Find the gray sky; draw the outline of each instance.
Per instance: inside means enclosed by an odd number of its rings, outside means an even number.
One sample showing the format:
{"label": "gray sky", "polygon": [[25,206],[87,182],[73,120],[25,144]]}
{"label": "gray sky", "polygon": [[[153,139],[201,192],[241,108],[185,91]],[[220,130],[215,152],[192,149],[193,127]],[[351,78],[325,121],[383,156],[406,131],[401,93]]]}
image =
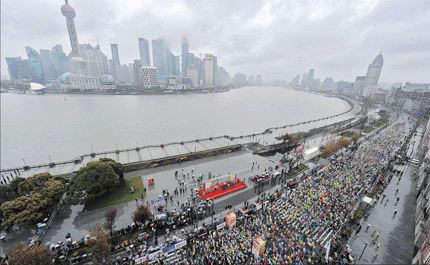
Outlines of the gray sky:
{"label": "gray sky", "polygon": [[[75,20],[79,43],[96,44],[98,40],[104,53],[111,59],[110,43],[118,43],[121,64],[130,63],[138,57],[138,38],[142,37],[148,40],[164,37],[170,42],[171,50],[175,55],[179,55],[182,36],[187,35],[191,51],[199,57],[199,53],[212,53],[218,56],[218,64],[224,67],[232,75],[238,71],[251,75],[261,74],[264,80],[281,78],[289,81],[297,74],[301,75],[311,68],[315,68],[315,78],[332,77],[336,80],[354,81],[357,75],[366,75],[367,66],[383,48],[384,64],[380,78],[380,82],[430,82],[430,9],[428,0],[385,0],[271,0],[267,1],[237,0],[202,1],[198,0],[147,0],[143,1],[129,0],[70,0],[69,3],[77,13]],[[60,11],[63,0],[1,0],[1,76],[8,76],[7,67],[4,57],[20,56],[27,58],[24,46],[30,46],[35,49],[51,49],[53,44],[61,43],[67,55],[71,50],[65,20]]]}

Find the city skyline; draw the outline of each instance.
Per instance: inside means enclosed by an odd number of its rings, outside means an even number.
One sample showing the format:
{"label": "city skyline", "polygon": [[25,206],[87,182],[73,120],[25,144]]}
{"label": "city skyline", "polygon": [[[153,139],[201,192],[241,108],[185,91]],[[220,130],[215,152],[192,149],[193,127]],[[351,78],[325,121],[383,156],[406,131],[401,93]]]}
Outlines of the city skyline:
{"label": "city skyline", "polygon": [[[429,34],[426,28],[429,24],[429,7],[427,2],[416,0],[405,4],[400,1],[387,3],[378,1],[368,2],[356,1],[346,5],[332,3],[325,1],[306,6],[301,6],[292,2],[287,3],[265,2],[263,4],[239,2],[230,6],[220,0],[216,9],[213,4],[203,5],[192,1],[166,2],[168,9],[165,13],[154,3],[135,3],[140,6],[120,6],[113,3],[86,1],[73,1],[69,3],[76,11],[76,30],[81,44],[88,43],[94,45],[99,41],[101,51],[106,54],[110,54],[110,43],[118,44],[121,62],[128,64],[139,58],[138,38],[144,38],[150,41],[164,37],[169,44],[171,52],[176,55],[182,55],[181,45],[183,35],[187,37],[191,52],[197,57],[202,53],[212,53],[217,56],[219,64],[224,66],[231,73],[242,72],[249,76],[261,74],[264,80],[282,79],[289,80],[310,69],[317,69],[319,78],[323,79],[328,76],[336,80],[345,79],[353,82],[357,75],[364,75],[363,71],[383,46],[386,62],[380,78],[380,82],[429,82],[430,71],[429,44]],[[3,1],[3,10],[11,11],[2,14],[2,62],[2,76],[8,76],[5,57],[19,57],[26,58],[25,45],[37,50],[52,48],[53,44],[61,44],[66,54],[71,51],[69,38],[64,19],[59,10],[63,2],[45,0],[28,3],[39,15],[25,14],[30,8],[21,8],[11,1]],[[141,14],[146,14],[143,23],[133,23]],[[102,9],[106,12],[99,12],[95,16],[93,9]],[[18,20],[25,16],[26,23],[18,23]]]}

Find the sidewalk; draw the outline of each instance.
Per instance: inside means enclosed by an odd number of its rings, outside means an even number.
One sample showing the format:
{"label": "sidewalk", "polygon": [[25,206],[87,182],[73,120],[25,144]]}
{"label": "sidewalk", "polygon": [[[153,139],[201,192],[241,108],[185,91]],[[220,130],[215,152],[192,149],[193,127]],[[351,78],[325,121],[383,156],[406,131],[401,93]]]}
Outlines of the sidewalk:
{"label": "sidewalk", "polygon": [[[362,228],[358,239],[354,230],[347,244],[352,248],[356,263],[361,264],[410,264],[412,260],[414,235],[414,217],[416,200],[414,191],[413,172],[417,168],[410,166],[406,166],[405,170],[401,176],[395,175],[390,183],[382,194],[386,195],[384,202],[382,202],[382,195],[378,202],[371,208],[370,215],[367,220],[361,220]],[[415,147],[420,143],[421,136],[412,137],[408,152],[409,154],[413,148],[412,142],[415,140]],[[377,244],[370,244],[372,237],[375,238]],[[379,254],[376,260],[372,260],[376,251]],[[376,239],[376,233],[380,231],[380,236]],[[401,198],[396,205],[396,197]],[[358,262],[358,259],[363,251],[363,256]],[[375,247],[378,243],[382,244],[379,248]],[[366,231],[367,224],[372,226]],[[368,244],[364,251],[365,245],[364,241]],[[398,195],[395,194],[397,189],[399,189]],[[377,231],[372,235],[374,228]],[[398,213],[394,215],[396,208]],[[387,199],[390,201],[385,205]]]}

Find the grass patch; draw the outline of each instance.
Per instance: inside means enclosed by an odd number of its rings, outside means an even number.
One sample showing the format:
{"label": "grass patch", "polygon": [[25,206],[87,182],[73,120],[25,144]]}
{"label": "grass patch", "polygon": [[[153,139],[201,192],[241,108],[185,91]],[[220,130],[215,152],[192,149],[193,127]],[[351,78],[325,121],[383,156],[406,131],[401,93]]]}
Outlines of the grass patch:
{"label": "grass patch", "polygon": [[351,138],[354,134],[355,133],[350,131],[346,131],[338,135]]}
{"label": "grass patch", "polygon": [[[146,196],[142,182],[142,178],[139,176],[134,178],[125,179],[126,186],[119,188],[111,194],[103,198],[93,202],[90,202],[85,205],[85,209],[89,211],[92,210],[103,208],[123,203],[134,200],[136,197],[140,198],[142,192]],[[131,187],[134,189],[135,193],[130,193]]]}
{"label": "grass patch", "polygon": [[288,176],[293,176],[298,173],[306,169],[307,169],[306,165],[302,164],[299,164],[299,165],[291,169],[290,172],[287,173]]}
{"label": "grass patch", "polygon": [[369,133],[375,128],[368,126],[363,126],[360,128],[363,133]]}

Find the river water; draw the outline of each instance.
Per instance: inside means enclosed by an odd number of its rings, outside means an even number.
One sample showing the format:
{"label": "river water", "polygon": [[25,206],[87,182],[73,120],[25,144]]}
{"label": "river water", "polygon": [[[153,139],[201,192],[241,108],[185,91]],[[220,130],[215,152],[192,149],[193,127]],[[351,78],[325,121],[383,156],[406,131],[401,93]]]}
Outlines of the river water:
{"label": "river water", "polygon": [[324,97],[319,95],[284,89],[279,87],[247,87],[222,93],[155,95],[74,95],[46,94],[42,96],[35,96],[1,93],[1,169],[19,166],[38,164],[71,159],[85,153],[105,151],[140,146],[224,135],[236,136],[261,132],[267,128],[321,118],[344,112],[350,108],[349,104],[341,99]]}

